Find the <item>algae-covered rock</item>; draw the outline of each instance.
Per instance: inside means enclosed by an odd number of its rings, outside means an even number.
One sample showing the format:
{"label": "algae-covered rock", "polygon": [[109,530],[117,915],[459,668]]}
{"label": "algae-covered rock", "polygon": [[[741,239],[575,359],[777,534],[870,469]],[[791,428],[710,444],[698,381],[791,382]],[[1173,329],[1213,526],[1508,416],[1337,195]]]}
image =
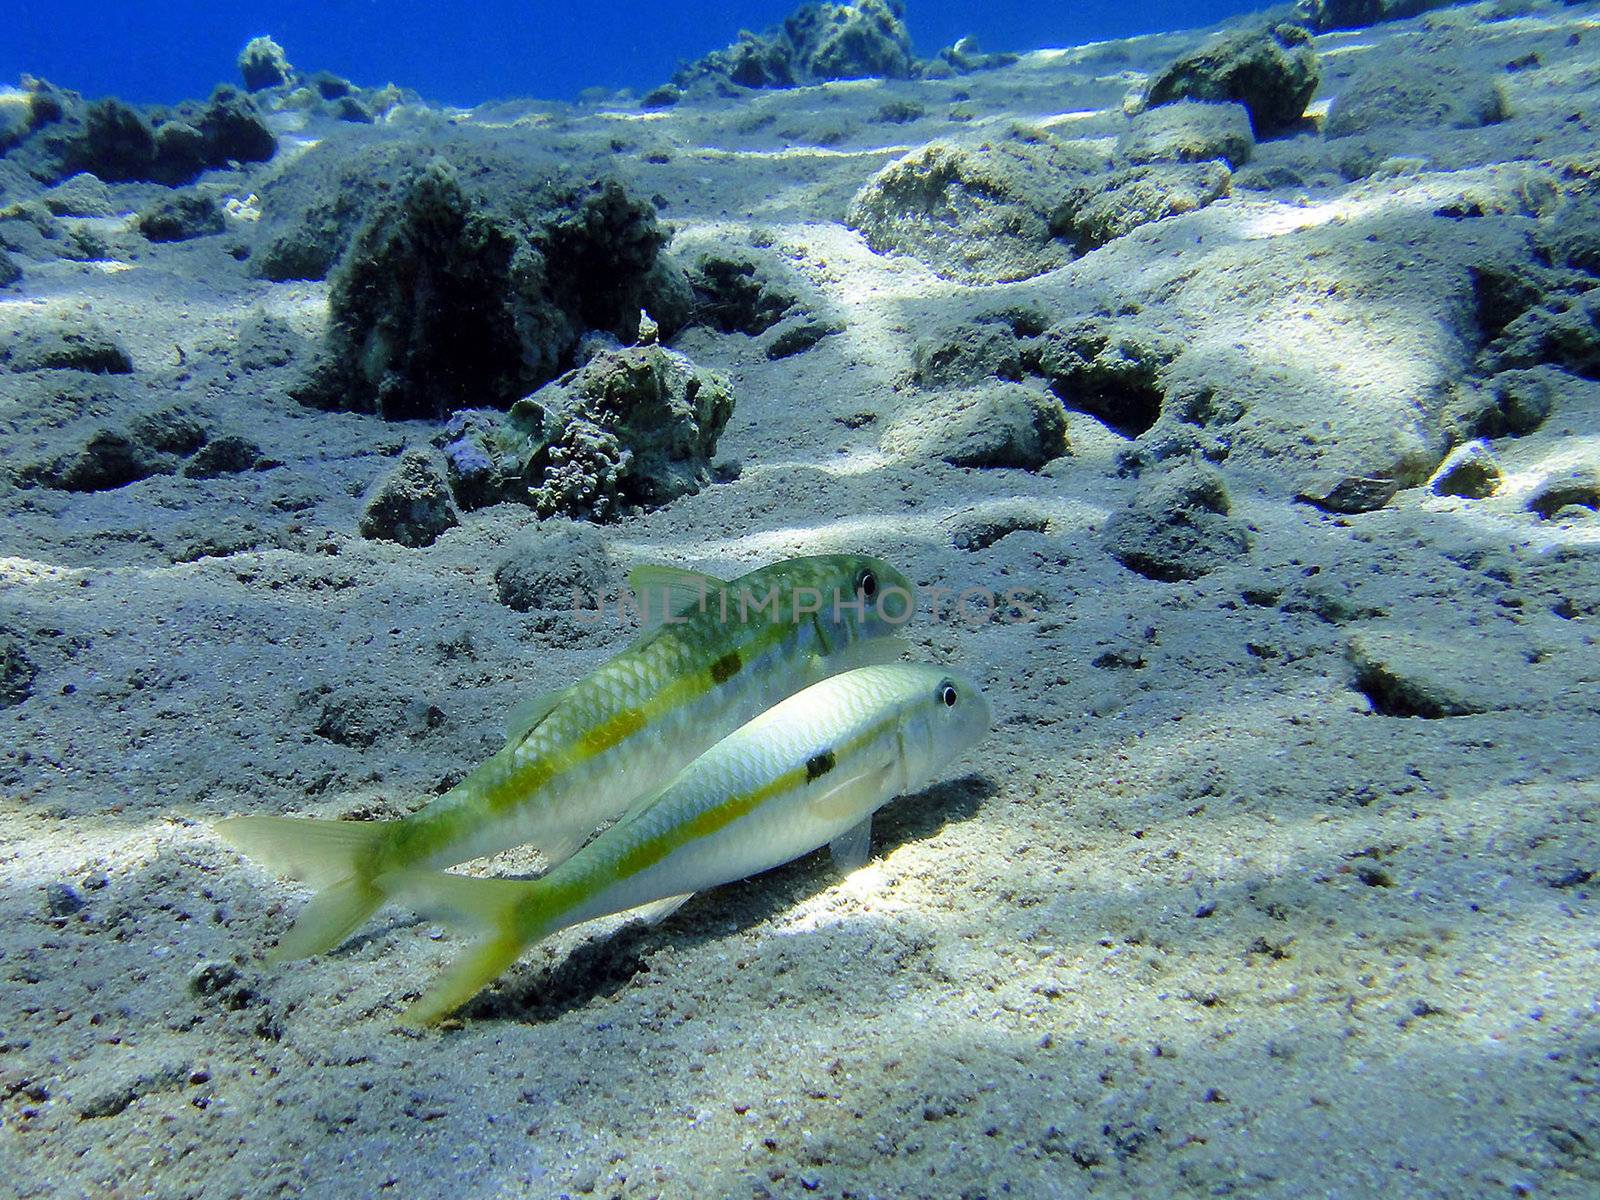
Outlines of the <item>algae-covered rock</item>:
{"label": "algae-covered rock", "polygon": [[[910,78],[916,69],[900,0],[857,0],[853,3],[810,3],[800,6],[782,25],[759,35],[743,30],[734,44],[679,67],[671,82],[675,89],[735,90],[739,88],[781,88],[830,80],[872,77]],[[652,107],[674,102],[678,96],[658,91],[652,94]]]}
{"label": "algae-covered rock", "polygon": [[276,150],[276,139],[257,106],[249,96],[230,86],[220,85],[214,91],[196,124],[203,138],[207,165],[221,165],[230,161],[257,162],[272,158]]}
{"label": "algae-covered rock", "polygon": [[939,274],[962,283],[982,285],[1028,279],[1070,261],[1071,250],[1058,240],[1054,217],[1062,190],[1102,169],[1107,161],[1098,151],[1065,143],[1043,131],[1017,126],[1006,135],[974,144],[939,142],[921,148],[881,169],[854,199],[846,219],[878,253],[898,252],[917,258]]}
{"label": "algae-covered rock", "polygon": [[119,488],[156,475],[173,473],[177,458],[144,441],[128,429],[100,427],[77,437],[77,445],[68,444],[61,452],[39,462],[22,464],[17,473],[20,482],[42,485],[70,492],[94,492]]}
{"label": "algae-covered rock", "polygon": [[64,180],[42,193],[39,200],[50,213],[56,216],[101,218],[115,216],[118,210],[105,183],[92,174],[80,173]]}
{"label": "algae-covered rock", "polygon": [[1577,295],[1557,294],[1509,322],[1500,336],[1490,343],[1482,356],[1485,366],[1492,371],[1535,368],[1547,364],[1586,377],[1600,376],[1600,288]]}
{"label": "algae-covered rock", "polygon": [[24,140],[33,130],[32,107],[27,93],[10,87],[0,87],[0,155]]}
{"label": "algae-covered rock", "polygon": [[229,474],[235,474],[256,468],[263,458],[260,448],[253,442],[239,435],[228,434],[211,440],[201,447],[185,465],[181,472],[186,478],[207,479]]}
{"label": "algae-covered rock", "polygon": [[487,199],[464,186],[451,162],[436,157],[374,211],[332,278],[330,320],[324,360],[298,390],[299,399],[316,406],[374,411],[391,418],[437,417],[465,407],[504,407],[553,376],[588,328],[631,339],[637,331],[641,302],[664,238],[649,204],[634,200],[615,181],[582,189],[564,184]]}
{"label": "algae-covered rock", "polygon": [[127,374],[134,369],[127,353],[109,332],[91,320],[69,320],[57,317],[37,317],[0,332],[0,368],[11,371],[74,370],[103,374]]}
{"label": "algae-covered rock", "polygon": [[700,254],[691,261],[688,277],[693,292],[698,319],[726,332],[740,332],[753,336],[762,334],[782,320],[799,302],[799,296],[776,277],[769,262],[763,257],[741,249],[720,247]]}
{"label": "algae-covered rock", "polygon": [[903,21],[904,5],[897,0],[857,0],[853,3],[818,3],[805,5],[784,21],[784,32],[795,50],[794,57],[803,78],[814,80],[851,79],[868,77],[905,78],[912,76],[914,63],[909,34]]}
{"label": "algae-covered rock", "polygon": [[196,126],[184,120],[173,119],[162,123],[155,131],[156,160],[150,177],[174,187],[192,180],[210,164],[206,137]]}
{"label": "algae-covered rock", "polygon": [[936,395],[895,419],[884,431],[881,442],[885,451],[902,459],[941,460],[956,467],[1036,469],[1067,452],[1066,419],[1057,401],[1040,391],[1015,383],[991,383]]}
{"label": "algae-covered rock", "polygon": [[792,48],[780,37],[771,35],[762,37],[748,31],[741,31],[736,42],[722,50],[715,51],[694,62],[681,66],[673,76],[672,85],[680,89],[721,84],[732,84],[744,88],[780,88],[796,86],[797,81]]}
{"label": "algae-covered rock", "polygon": [[605,538],[590,524],[554,519],[542,521],[530,532],[518,538],[496,568],[494,577],[499,601],[517,612],[596,607],[604,594],[612,566]]}
{"label": "algae-covered rock", "polygon": [[508,425],[523,437],[521,477],[530,501],[542,515],[562,514],[609,521],[631,506],[654,507],[699,490],[710,479],[710,459],[735,405],[731,388],[722,375],[696,367],[685,357],[656,345],[601,352],[584,365],[514,405]]}
{"label": "algae-covered rock", "polygon": [[378,480],[368,495],[359,523],[359,531],[366,539],[392,541],[411,548],[430,546],[445,531],[459,524],[459,518],[451,501],[450,491],[431,453],[418,449],[405,452],[391,470]]}
{"label": "algae-covered rock", "polygon": [[453,414],[432,441],[442,453],[451,490],[461,509],[472,510],[510,499],[525,499],[525,489],[520,487],[523,465],[522,449],[526,436],[508,425],[505,414],[492,410],[460,410]]}
{"label": "algae-covered rock", "polygon": [[[301,193],[278,199],[270,186],[264,193],[277,208],[288,210],[269,224],[250,259],[250,271],[258,277],[275,282],[325,279],[368,216],[373,197],[388,192],[389,173],[375,168],[372,154],[357,154],[347,160],[341,157],[337,168],[311,178],[302,179],[292,168],[286,180],[276,181]],[[297,165],[313,169],[320,166],[325,153],[320,147],[304,156]]]}
{"label": "algae-covered rock", "polygon": [[205,104],[185,103],[174,110],[156,109],[141,111],[111,97],[82,107],[75,102],[64,106],[57,124],[35,135],[14,153],[24,157],[28,169],[41,180],[54,181],[85,171],[105,182],[153,181],[175,186],[189,182],[202,170],[228,163],[265,161],[276,152],[276,139],[249,95],[221,85]]}
{"label": "algae-covered rock", "polygon": [[1091,414],[1126,437],[1138,437],[1155,424],[1165,399],[1160,373],[1183,350],[1181,345],[1129,319],[1089,318],[1056,324],[1043,333],[1033,351],[1039,369],[1065,406]]}
{"label": "algae-covered rock", "polygon": [[1231,175],[1225,163],[1214,161],[1199,163],[1157,163],[1124,168],[1103,177],[1086,179],[1071,187],[1052,215],[1053,226],[1082,252],[1090,251],[1149,223],[1198,210],[1231,193]]}
{"label": "algae-covered rock", "polygon": [[972,384],[991,378],[1016,382],[1022,379],[1025,365],[1023,349],[1014,326],[1000,317],[964,323],[923,338],[914,346],[911,381],[920,387],[931,390]]}
{"label": "algae-covered rock", "polygon": [[1460,3],[1462,0],[1300,0],[1297,8],[1312,29],[1319,32],[1335,29],[1360,27],[1383,22],[1407,19],[1428,11]]}
{"label": "algae-covered rock", "polygon": [[137,214],[135,223],[140,232],[151,242],[168,242],[184,240],[221,232],[224,227],[223,215],[215,200],[209,194],[181,193],[163,197]]}
{"label": "algae-covered rock", "polygon": [[1112,515],[1105,528],[1104,543],[1109,553],[1130,570],[1155,580],[1170,582],[1195,579],[1248,551],[1249,537],[1242,525],[1230,515],[1230,502],[1220,474],[1208,466],[1188,465],[1173,468],[1139,494],[1132,504]]}
{"label": "algae-covered rock", "polygon": [[23,272],[21,266],[4,249],[0,249],[0,287],[6,287],[17,282],[22,278]]}
{"label": "algae-covered rock", "polygon": [[153,179],[157,156],[154,130],[144,115],[118,100],[109,98],[92,103],[85,114],[80,132],[67,144],[63,176],[85,170],[105,182]]}
{"label": "algae-covered rock", "polygon": [[[57,88],[41,79],[24,74],[20,88],[0,87],[0,155],[28,157],[12,153],[29,144],[37,151],[42,151],[45,137],[33,137],[71,115],[75,121],[81,119],[82,101],[77,93]],[[48,151],[38,154],[25,163],[25,168],[39,179],[52,178],[49,169],[41,169],[52,156],[59,153],[61,141],[54,138]]]}
{"label": "algae-covered rock", "polygon": [[1249,161],[1255,145],[1248,112],[1242,104],[1181,101],[1150,108],[1132,117],[1128,128],[1118,137],[1117,150],[1119,157],[1134,165],[1163,161],[1190,162],[1222,160],[1235,170]]}
{"label": "algae-covered rock", "polygon": [[1181,100],[1241,103],[1248,110],[1255,136],[1265,138],[1284,131],[1300,119],[1320,80],[1316,55],[1305,30],[1293,24],[1278,24],[1266,29],[1220,35],[1199,49],[1176,59],[1151,80],[1142,98],[1149,108]]}
{"label": "algae-covered rock", "polygon": [[252,92],[286,84],[293,78],[294,72],[287,59],[284,49],[269,36],[259,36],[248,42],[240,54],[237,63],[245,88]]}
{"label": "algae-covered rock", "polygon": [[1358,68],[1332,100],[1324,124],[1325,137],[1340,138],[1394,126],[1422,129],[1471,129],[1498,122],[1506,118],[1506,98],[1499,80],[1487,71],[1469,64],[1456,54],[1437,49],[1425,54],[1387,55]]}
{"label": "algae-covered rock", "polygon": [[1439,495],[1449,495],[1467,498],[1482,498],[1492,495],[1499,487],[1504,477],[1504,472],[1490,447],[1484,441],[1476,439],[1455,448],[1448,455],[1428,483],[1429,489]]}

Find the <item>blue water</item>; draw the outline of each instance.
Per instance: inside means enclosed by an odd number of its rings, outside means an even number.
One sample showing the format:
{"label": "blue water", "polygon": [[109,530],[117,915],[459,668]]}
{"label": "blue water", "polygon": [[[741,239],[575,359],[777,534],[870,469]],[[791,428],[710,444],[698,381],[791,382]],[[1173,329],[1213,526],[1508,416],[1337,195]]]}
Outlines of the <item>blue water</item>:
{"label": "blue water", "polygon": [[[234,60],[249,37],[268,32],[284,46],[293,65],[303,70],[329,69],[364,85],[399,82],[434,100],[461,105],[518,95],[568,100],[589,86],[645,88],[666,80],[677,63],[729,43],[741,27],[762,30],[791,12],[799,0],[643,0],[605,5],[532,0],[444,4],[422,0],[316,0],[227,4],[206,0],[55,0],[49,3],[12,3],[0,49],[0,81],[12,82],[25,71],[93,97],[114,94],[134,102],[159,103],[206,95],[217,81],[237,82]],[[1101,0],[1072,4],[1019,0],[910,0],[907,19],[918,53],[925,56],[965,34],[977,35],[985,49],[1018,51],[1205,24],[1256,6],[1239,0],[1159,0],[1138,5]]]}

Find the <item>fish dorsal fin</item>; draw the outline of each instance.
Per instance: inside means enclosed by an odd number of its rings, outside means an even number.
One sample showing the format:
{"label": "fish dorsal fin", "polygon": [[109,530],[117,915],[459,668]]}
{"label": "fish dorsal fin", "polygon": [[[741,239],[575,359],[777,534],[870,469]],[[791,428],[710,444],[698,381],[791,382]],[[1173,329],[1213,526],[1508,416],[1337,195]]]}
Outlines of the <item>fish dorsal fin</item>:
{"label": "fish dorsal fin", "polygon": [[507,740],[514,742],[524,739],[543,721],[566,696],[568,689],[562,688],[533,696],[514,705],[507,713],[505,723]]}
{"label": "fish dorsal fin", "polygon": [[636,907],[628,912],[629,917],[639,919],[650,925],[656,925],[663,921],[689,900],[694,893],[690,892],[661,899]]}
{"label": "fish dorsal fin", "polygon": [[830,854],[839,871],[848,874],[867,864],[871,853],[871,831],[872,817],[871,814],[829,843]]}
{"label": "fish dorsal fin", "polygon": [[726,585],[725,581],[703,573],[663,565],[643,564],[633,568],[628,575],[628,582],[640,611],[644,630],[649,632],[663,625],[668,614],[678,616],[714,602],[712,598]]}

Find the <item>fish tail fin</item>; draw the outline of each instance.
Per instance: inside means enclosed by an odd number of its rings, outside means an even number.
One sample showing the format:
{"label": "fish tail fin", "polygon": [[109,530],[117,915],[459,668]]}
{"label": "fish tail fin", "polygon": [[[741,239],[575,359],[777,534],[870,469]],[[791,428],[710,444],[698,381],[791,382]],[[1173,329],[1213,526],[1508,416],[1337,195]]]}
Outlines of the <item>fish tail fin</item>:
{"label": "fish tail fin", "polygon": [[480,940],[459,956],[402,1016],[402,1023],[417,1026],[434,1024],[456,1010],[507,969],[527,948],[560,925],[546,910],[551,907],[550,890],[538,881],[475,878],[439,872],[417,871],[382,877],[390,890],[421,911],[440,916],[449,923],[481,934]]}
{"label": "fish tail fin", "polygon": [[301,958],[332,949],[363,924],[386,899],[386,890],[365,875],[365,862],[390,829],[390,823],[261,816],[244,816],[220,821],[214,828],[221,839],[267,867],[319,890],[269,957],[269,962]]}

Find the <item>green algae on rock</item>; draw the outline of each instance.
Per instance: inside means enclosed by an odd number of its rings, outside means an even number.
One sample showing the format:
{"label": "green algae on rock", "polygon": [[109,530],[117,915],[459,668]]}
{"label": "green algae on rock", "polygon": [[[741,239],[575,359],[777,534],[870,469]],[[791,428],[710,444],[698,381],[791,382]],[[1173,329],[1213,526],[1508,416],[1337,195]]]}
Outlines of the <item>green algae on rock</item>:
{"label": "green algae on rock", "polygon": [[237,62],[245,87],[252,92],[289,83],[294,77],[295,73],[282,46],[268,36],[259,36],[250,40],[241,52]]}
{"label": "green algae on rock", "polygon": [[1068,143],[1044,131],[1019,125],[1000,135],[976,143],[938,142],[920,148],[882,168],[856,195],[846,219],[877,253],[899,252],[917,258],[940,275],[962,283],[981,285],[1029,279],[1067,263],[1073,255],[1059,239],[1055,214],[1062,189],[1079,180],[1090,180],[1106,166],[1106,155],[1082,143]]}
{"label": "green algae on rock", "polygon": [[1287,23],[1260,30],[1220,35],[1201,48],[1176,59],[1150,81],[1142,100],[1150,108],[1184,99],[1216,102],[1237,101],[1247,108],[1256,137],[1269,137],[1285,131],[1300,119],[1320,80],[1316,53],[1305,29]]}
{"label": "green algae on rock", "polygon": [[656,345],[600,350],[588,362],[513,404],[506,414],[483,410],[457,412],[434,441],[443,451],[456,501],[468,509],[509,500],[530,504],[543,516],[561,515],[597,521],[615,520],[628,509],[656,507],[697,491],[711,478],[710,461],[735,404],[732,389],[723,375],[697,367],[684,356]]}
{"label": "green algae on rock", "polygon": [[655,507],[697,491],[710,479],[710,459],[735,406],[732,388],[720,374],[697,367],[684,356],[655,345],[602,352],[581,367],[512,406],[508,424],[524,436],[523,476],[531,503],[541,515],[566,514],[608,521],[630,506]]}
{"label": "green algae on rock", "polygon": [[1192,162],[1221,160],[1234,170],[1248,162],[1254,150],[1255,143],[1247,108],[1236,102],[1179,101],[1150,108],[1132,117],[1128,128],[1117,138],[1118,157],[1136,165],[1163,161]]}

